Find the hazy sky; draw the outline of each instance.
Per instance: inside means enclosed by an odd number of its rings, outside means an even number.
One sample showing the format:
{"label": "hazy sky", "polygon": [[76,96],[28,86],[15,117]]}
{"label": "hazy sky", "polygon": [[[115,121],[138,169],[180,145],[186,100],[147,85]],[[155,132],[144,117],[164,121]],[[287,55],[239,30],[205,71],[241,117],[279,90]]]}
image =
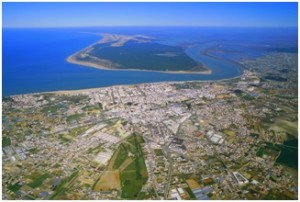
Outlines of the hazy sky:
{"label": "hazy sky", "polygon": [[198,2],[192,3],[124,3],[56,3],[14,3],[10,2],[8,3],[3,3],[3,27],[44,27],[101,26],[179,26],[183,25],[188,26],[230,26],[281,27],[291,26],[296,27],[298,23],[297,20],[298,7],[297,3],[238,3],[213,3],[215,2],[205,3]]}

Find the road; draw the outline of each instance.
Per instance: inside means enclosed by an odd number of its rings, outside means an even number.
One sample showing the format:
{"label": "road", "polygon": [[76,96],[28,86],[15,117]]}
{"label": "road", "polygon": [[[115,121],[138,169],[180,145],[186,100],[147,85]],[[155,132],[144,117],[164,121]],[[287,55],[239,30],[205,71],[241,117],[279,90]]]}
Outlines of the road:
{"label": "road", "polygon": [[169,166],[167,179],[167,183],[164,194],[164,199],[166,200],[168,199],[168,195],[171,181],[172,172],[173,164],[172,160],[170,156],[169,145],[171,143],[167,144],[163,147],[163,149],[165,152],[167,159],[169,163]]}
{"label": "road", "polygon": [[[156,180],[155,180],[152,168],[156,167],[155,166],[152,161],[147,161],[149,162],[149,166],[150,170],[147,170],[149,175],[149,178],[153,180],[153,188],[155,192],[156,196],[156,200],[157,199],[159,198],[156,188]],[[155,154],[153,150],[151,149],[148,138],[146,137],[144,137],[145,142],[149,150],[154,157],[155,155]]]}

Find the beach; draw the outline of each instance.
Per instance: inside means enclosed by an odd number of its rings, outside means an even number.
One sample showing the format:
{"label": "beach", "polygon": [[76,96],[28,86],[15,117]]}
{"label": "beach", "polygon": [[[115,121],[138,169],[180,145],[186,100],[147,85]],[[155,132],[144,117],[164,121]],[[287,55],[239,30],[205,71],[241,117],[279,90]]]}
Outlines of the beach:
{"label": "beach", "polygon": [[85,66],[95,68],[104,70],[121,71],[135,71],[154,72],[162,73],[177,74],[203,74],[208,75],[212,73],[212,72],[210,69],[206,68],[208,70],[200,71],[202,72],[190,71],[158,71],[152,70],[134,69],[120,69],[112,67],[105,66],[105,63],[101,64],[90,62],[84,61],[80,61],[76,59],[76,55],[79,53],[75,53],[75,54],[70,56],[66,59],[67,61],[68,62],[73,64]]}
{"label": "beach", "polygon": [[[119,47],[123,46],[130,41],[135,41],[139,43],[151,43],[151,37],[140,35],[135,35],[131,36],[125,35],[120,35],[104,33],[105,34],[94,34],[102,36],[102,38],[96,42],[92,44],[73,54],[66,59],[69,63],[85,66],[91,67],[104,70],[121,70],[136,71],[157,72],[161,73],[180,74],[205,74],[207,75],[213,73],[208,67],[203,65],[203,64],[198,62],[198,64],[195,68],[201,69],[200,71],[178,70],[155,70],[139,68],[119,68],[120,65],[117,64],[112,61],[106,59],[93,56],[90,53],[96,45],[111,43],[110,46],[113,47]],[[156,54],[159,55],[164,55],[162,54]],[[93,33],[88,33],[91,34]]]}
{"label": "beach", "polygon": [[[92,45],[101,42],[99,35],[89,33],[121,33],[127,35],[134,33],[141,33],[151,36],[155,35],[156,31],[139,32],[134,29],[130,34],[128,30],[104,29],[98,29],[95,31],[86,30],[88,33],[83,33],[81,29],[72,30],[54,29],[49,30],[41,29],[36,30],[26,29],[5,29],[3,32],[3,72],[6,76],[3,79],[3,96],[43,92],[50,92],[64,90],[86,89],[118,85],[129,85],[133,84],[178,81],[206,81],[219,80],[231,78],[241,75],[244,69],[239,65],[223,60],[212,58],[201,54],[201,51],[206,49],[212,45],[200,44],[184,50],[187,55],[199,63],[211,70],[199,73],[184,71],[162,71],[152,71],[133,69],[119,69],[107,68],[107,66],[91,64],[75,61],[73,56]],[[179,35],[176,40],[181,41],[185,39]],[[27,40],[14,40],[22,37]],[[20,50],[18,55],[16,49]],[[168,38],[164,42],[168,43]]]}

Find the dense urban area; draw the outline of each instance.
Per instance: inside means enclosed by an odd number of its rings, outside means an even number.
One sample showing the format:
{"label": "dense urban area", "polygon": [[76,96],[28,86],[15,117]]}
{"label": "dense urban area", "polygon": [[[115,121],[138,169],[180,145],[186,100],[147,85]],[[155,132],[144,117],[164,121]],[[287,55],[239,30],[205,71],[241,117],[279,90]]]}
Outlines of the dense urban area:
{"label": "dense urban area", "polygon": [[298,91],[297,54],[291,53],[274,52],[255,59],[241,60],[245,70],[242,76],[234,79],[211,82],[176,82],[154,83],[125,86],[115,86],[89,90],[18,95],[3,98],[2,155],[3,162],[2,183],[3,199],[191,199],[298,199],[298,144]]}

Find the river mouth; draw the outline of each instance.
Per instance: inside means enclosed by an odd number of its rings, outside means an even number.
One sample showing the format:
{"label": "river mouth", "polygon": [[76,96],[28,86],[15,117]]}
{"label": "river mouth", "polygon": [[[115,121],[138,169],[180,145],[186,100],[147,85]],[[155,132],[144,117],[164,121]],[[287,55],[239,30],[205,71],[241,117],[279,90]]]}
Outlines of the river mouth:
{"label": "river mouth", "polygon": [[214,57],[207,54],[206,55],[206,50],[216,45],[216,43],[214,42],[209,42],[211,43],[196,44],[189,48],[185,51],[188,56],[192,58],[196,61],[202,64],[211,70],[212,77],[218,77],[222,75],[223,76],[228,78],[232,77],[236,77],[242,75],[243,73],[243,67],[240,65],[231,61],[224,59]]}
{"label": "river mouth", "polygon": [[[98,28],[96,32],[120,33],[128,34],[141,33],[161,39],[158,43],[168,44],[176,46],[190,39],[195,40],[184,51],[187,55],[197,62],[202,64],[211,70],[211,74],[191,74],[184,72],[177,74],[173,74],[166,72],[161,72],[141,71],[137,70],[131,71],[122,70],[114,71],[98,69],[75,64],[71,64],[66,61],[66,58],[75,52],[98,40],[99,36],[82,33],[83,29],[63,29],[57,28],[53,29],[17,29],[3,30],[3,96],[31,93],[35,93],[65,90],[75,90],[104,87],[116,85],[129,85],[143,83],[197,81],[214,81],[239,77],[243,74],[243,66],[228,59],[230,58],[219,57],[209,53],[209,56],[206,50],[211,48],[219,43],[224,43],[221,39],[216,38],[212,39],[201,38],[192,33],[198,30],[190,29],[190,32],[180,35],[173,33],[167,36],[162,34],[160,30],[148,30],[144,32],[138,29],[110,30],[105,30],[108,28]],[[199,33],[207,33],[207,37],[215,32],[214,30],[199,29]]]}

